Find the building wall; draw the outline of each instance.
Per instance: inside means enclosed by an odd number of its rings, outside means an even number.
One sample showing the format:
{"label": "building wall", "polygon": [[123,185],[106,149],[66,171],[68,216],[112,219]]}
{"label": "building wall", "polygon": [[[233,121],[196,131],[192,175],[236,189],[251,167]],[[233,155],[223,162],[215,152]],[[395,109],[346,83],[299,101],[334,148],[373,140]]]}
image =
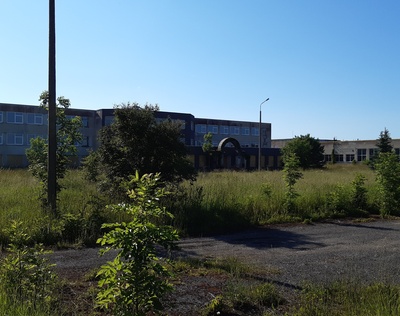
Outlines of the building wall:
{"label": "building wall", "polygon": [[[360,162],[372,159],[377,152],[378,148],[376,144],[378,140],[356,140],[350,141],[328,140],[319,140],[324,147],[324,158],[326,162],[332,162],[332,150],[335,156],[335,161],[338,163],[345,163]],[[290,139],[281,139],[279,140],[272,140],[272,148],[283,148]],[[400,156],[400,139],[392,139],[391,145],[392,145],[396,153]]]}
{"label": "building wall", "polygon": [[[182,140],[189,149],[189,155],[196,168],[206,168],[208,161],[202,149],[205,134],[209,132],[213,133],[213,145],[215,149],[223,139],[231,137],[236,139],[240,143],[241,153],[235,152],[230,144],[227,145],[227,153],[223,153],[222,165],[226,167],[254,169],[258,167],[258,150],[260,138],[258,122],[237,121],[195,118],[192,114],[156,111],[156,121],[171,120],[176,121],[182,124]],[[47,139],[48,127],[48,120],[47,111],[38,106],[11,104],[0,103],[0,167],[26,167],[28,163],[25,153],[30,146],[30,139],[39,136]],[[72,165],[79,165],[83,158],[87,156],[90,150],[96,150],[98,146],[97,134],[103,126],[110,125],[114,118],[114,109],[86,110],[70,108],[66,110],[66,114],[71,117],[78,116],[82,118],[83,126],[81,130],[83,138],[82,143],[77,145],[78,157],[71,160]],[[271,146],[271,123],[261,123],[261,152],[262,156],[261,163],[262,168],[278,168],[278,162],[279,150],[268,151]]]}

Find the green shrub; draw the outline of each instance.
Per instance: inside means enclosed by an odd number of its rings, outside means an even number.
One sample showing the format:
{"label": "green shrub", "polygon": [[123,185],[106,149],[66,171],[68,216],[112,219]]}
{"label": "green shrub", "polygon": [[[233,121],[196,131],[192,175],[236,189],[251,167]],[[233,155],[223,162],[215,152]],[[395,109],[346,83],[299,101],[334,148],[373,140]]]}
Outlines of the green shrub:
{"label": "green shrub", "polygon": [[132,200],[132,204],[122,204],[110,206],[114,212],[123,212],[131,216],[131,221],[111,224],[103,224],[103,228],[109,230],[97,242],[102,246],[107,246],[100,253],[104,253],[114,248],[118,253],[114,260],[102,266],[98,274],[100,280],[98,284],[100,290],[97,296],[97,303],[99,307],[112,310],[115,315],[143,315],[152,310],[157,310],[161,308],[161,298],[165,292],[171,289],[171,285],[168,281],[170,273],[162,264],[156,254],[156,244],[168,250],[174,245],[174,241],[178,240],[177,231],[170,226],[154,224],[164,217],[172,217],[171,213],[167,212],[165,207],[159,207],[160,199],[169,193],[160,187],[159,175],[145,175],[140,178],[137,172],[131,183],[133,189],[129,190],[129,196]]}
{"label": "green shrub", "polygon": [[42,310],[45,309],[50,313],[52,305],[55,300],[53,292],[56,285],[56,276],[52,269],[54,265],[50,264],[45,256],[45,252],[41,244],[36,244],[32,246],[32,241],[30,237],[24,230],[21,222],[12,221],[8,233],[10,239],[10,243],[7,249],[8,255],[1,260],[0,275],[0,292],[4,294],[2,303],[11,308],[18,306],[23,306],[25,310],[33,312],[38,309]]}

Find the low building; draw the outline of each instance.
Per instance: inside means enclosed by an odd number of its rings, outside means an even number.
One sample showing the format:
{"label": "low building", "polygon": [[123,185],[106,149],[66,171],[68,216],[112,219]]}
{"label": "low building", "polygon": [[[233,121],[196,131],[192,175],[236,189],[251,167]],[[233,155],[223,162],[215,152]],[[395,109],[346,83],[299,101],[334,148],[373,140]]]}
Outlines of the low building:
{"label": "low building", "polygon": [[[334,161],[337,163],[346,163],[361,162],[373,159],[373,158],[378,152],[377,139],[373,140],[357,140],[349,141],[345,140],[341,141],[337,140],[328,140],[324,139],[319,141],[324,147],[324,162],[332,162],[334,154]],[[282,148],[292,139],[278,139],[276,140],[272,140],[272,148]],[[394,149],[395,153],[400,156],[400,139],[392,139],[391,144]]]}

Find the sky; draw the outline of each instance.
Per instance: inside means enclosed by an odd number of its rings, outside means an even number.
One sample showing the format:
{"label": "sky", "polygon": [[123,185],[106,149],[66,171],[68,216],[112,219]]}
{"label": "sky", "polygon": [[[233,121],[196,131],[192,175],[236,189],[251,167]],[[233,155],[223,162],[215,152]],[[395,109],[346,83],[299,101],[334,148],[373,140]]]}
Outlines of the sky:
{"label": "sky", "polygon": [[[393,138],[400,138],[400,0],[135,0],[56,0],[57,84],[57,95],[69,98],[73,108],[92,109],[111,108],[120,103],[158,104],[161,111],[192,113],[195,117],[259,122],[260,106],[262,111],[262,121],[272,123],[272,139],[290,138],[308,134],[315,138],[344,140],[377,139],[381,131],[387,128]],[[40,93],[48,87],[48,0],[0,0],[0,102],[37,105]]]}

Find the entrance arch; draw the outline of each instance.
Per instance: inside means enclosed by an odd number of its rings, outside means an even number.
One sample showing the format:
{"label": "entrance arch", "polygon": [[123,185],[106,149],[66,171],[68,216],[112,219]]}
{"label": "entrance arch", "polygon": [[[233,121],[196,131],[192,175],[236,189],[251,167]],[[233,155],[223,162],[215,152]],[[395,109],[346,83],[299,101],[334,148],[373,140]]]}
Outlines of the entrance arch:
{"label": "entrance arch", "polygon": [[[217,148],[216,152],[219,154],[218,165],[219,168],[231,168],[233,167],[239,169],[248,169],[248,156],[242,149],[238,140],[232,137],[228,137],[221,140]],[[232,144],[234,147],[234,152],[228,153],[226,152],[225,148],[227,144]]]}

